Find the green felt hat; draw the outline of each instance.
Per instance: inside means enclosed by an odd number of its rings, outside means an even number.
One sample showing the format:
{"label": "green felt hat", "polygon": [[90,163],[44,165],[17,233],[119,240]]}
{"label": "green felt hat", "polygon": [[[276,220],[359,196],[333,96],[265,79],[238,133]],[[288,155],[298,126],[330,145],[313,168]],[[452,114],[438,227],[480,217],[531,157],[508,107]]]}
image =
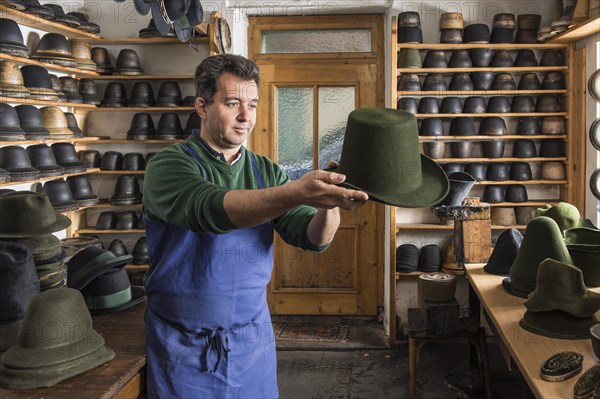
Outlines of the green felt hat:
{"label": "green felt hat", "polygon": [[62,247],[60,239],[53,234],[49,233],[28,237],[14,238],[10,240],[19,243],[27,247],[32,253],[35,262],[47,260],[56,257],[62,253]]}
{"label": "green felt hat", "polygon": [[46,195],[39,193],[28,191],[16,191],[0,196],[0,233],[0,238],[5,238],[28,237],[56,232],[65,229],[71,224],[71,220],[67,217],[55,211]]}
{"label": "green felt hat", "polygon": [[514,295],[525,298],[535,290],[537,274],[540,263],[548,258],[572,265],[573,262],[564,242],[562,234],[557,223],[551,218],[544,216],[540,216],[531,220],[528,224],[525,231],[521,245],[515,259],[510,268],[510,278],[503,280],[502,284],[507,291]]}
{"label": "green felt hat", "polygon": [[526,330],[536,334],[553,338],[564,339],[584,339],[590,337],[589,329],[598,322],[595,316],[584,318],[577,317],[561,310],[556,310],[537,312],[527,310],[518,324]]}
{"label": "green felt hat", "polygon": [[554,219],[558,225],[561,231],[576,227],[580,227],[584,223],[577,208],[573,205],[565,202],[561,202],[556,205],[547,204],[543,207],[537,209],[535,216],[545,216]]}
{"label": "green felt hat", "polygon": [[420,153],[417,121],[414,115],[408,112],[394,109],[374,108],[364,108],[352,111],[348,118],[339,167],[335,170],[347,176],[344,186],[367,192],[372,200],[395,206],[413,208],[430,206],[436,204],[446,196],[449,190],[449,181],[442,168],[433,160]]}
{"label": "green felt hat", "polygon": [[115,353],[104,345],[105,341],[101,335],[93,329],[91,317],[80,292],[69,288],[59,288],[42,292],[31,300],[21,324],[17,344],[6,351],[0,359],[0,386],[12,389],[27,389],[50,386],[103,364],[115,357]]}
{"label": "green felt hat", "polygon": [[67,281],[69,287],[81,290],[93,280],[110,270],[118,267],[122,267],[133,260],[133,257],[130,253],[122,256],[117,256],[110,251],[94,246],[89,246],[75,254],[68,262],[67,271],[68,272]]}
{"label": "green felt hat", "polygon": [[536,289],[528,298],[524,303],[528,310],[539,312],[559,309],[581,318],[585,318],[593,316],[600,308],[600,294],[586,289],[583,278],[582,272],[578,267],[564,263],[551,259],[547,259],[540,263],[538,271]]}
{"label": "green felt hat", "polygon": [[582,271],[585,284],[588,286],[600,286],[600,230],[586,227],[578,227],[576,228],[568,229],[564,231],[564,236],[567,248],[573,260],[574,264]]}

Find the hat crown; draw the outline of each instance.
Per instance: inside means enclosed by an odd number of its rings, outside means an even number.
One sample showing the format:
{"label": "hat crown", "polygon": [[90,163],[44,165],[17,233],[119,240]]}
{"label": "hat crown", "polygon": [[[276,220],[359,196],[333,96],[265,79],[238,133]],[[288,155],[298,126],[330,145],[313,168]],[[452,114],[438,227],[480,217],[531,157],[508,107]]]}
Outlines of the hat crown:
{"label": "hat crown", "polygon": [[548,204],[545,206],[537,209],[536,216],[544,216],[550,218],[555,221],[555,222],[561,231],[576,227],[580,227],[582,223],[579,210],[573,205],[565,202],[561,202],[553,206]]}
{"label": "hat crown", "polygon": [[54,210],[48,197],[42,194],[29,191],[17,191],[15,192],[6,194],[0,197],[0,214],[7,216],[0,218],[0,236],[19,237],[25,237],[39,234],[41,230],[48,229],[52,232],[60,230],[67,227],[71,223],[69,219],[60,214],[61,223],[58,223],[58,214]]}

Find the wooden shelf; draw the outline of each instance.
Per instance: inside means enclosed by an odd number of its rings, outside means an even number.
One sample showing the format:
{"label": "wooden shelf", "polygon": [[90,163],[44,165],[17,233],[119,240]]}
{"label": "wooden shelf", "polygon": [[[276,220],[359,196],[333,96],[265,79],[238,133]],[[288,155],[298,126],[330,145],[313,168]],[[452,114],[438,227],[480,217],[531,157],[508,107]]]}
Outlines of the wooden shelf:
{"label": "wooden shelf", "polygon": [[[402,230],[453,230],[455,226],[451,225],[447,225],[429,224],[425,223],[421,224],[408,224],[396,223],[396,233],[398,233]],[[491,228],[493,230],[503,230],[511,228],[515,228],[523,231],[526,227],[526,225],[516,225],[508,226],[492,225]]]}
{"label": "wooden shelf", "polygon": [[0,15],[3,18],[10,18],[14,20],[19,24],[49,32],[58,33],[71,38],[78,38],[98,39],[102,38],[98,35],[90,33],[58,23],[43,19],[38,16],[19,11],[2,4],[0,4]]}
{"label": "wooden shelf", "polygon": [[138,265],[131,264],[127,264],[124,268],[127,270],[147,270],[149,266],[148,264]]}
{"label": "wooden shelf", "polygon": [[98,141],[93,142],[94,145],[99,144],[169,144],[186,141],[184,139],[168,140],[138,140],[116,139],[112,139],[102,138]]}
{"label": "wooden shelf", "polygon": [[545,42],[543,42],[551,45],[556,44],[565,44],[572,43],[590,36],[599,32],[600,32],[600,16],[596,16],[580,23],[557,35]]}
{"label": "wooden shelf", "polygon": [[134,81],[143,80],[188,80],[193,79],[193,75],[98,75],[94,77],[94,80],[136,80]]}
{"label": "wooden shelf", "polygon": [[[486,49],[492,48],[495,50],[545,50],[550,48],[555,49],[564,49],[568,48],[568,44],[558,43],[553,42],[551,43],[529,44],[500,44],[478,43],[461,43],[457,44],[439,43],[397,43],[396,45],[398,49],[405,48],[413,48],[421,50],[439,49],[442,50],[460,50],[481,48]],[[394,35],[398,34],[396,28],[393,28],[392,31]]]}
{"label": "wooden shelf", "polygon": [[91,174],[95,174],[101,169],[95,168],[90,168],[85,171],[86,172],[70,174],[66,174],[58,176],[53,176],[40,178],[33,180],[13,182],[0,183],[0,187],[13,186],[23,184],[31,184],[50,180],[61,179],[71,176],[86,175]]}
{"label": "wooden shelf", "polygon": [[74,138],[64,139],[55,139],[33,140],[7,141],[1,141],[0,144],[4,146],[5,145],[27,145],[42,144],[65,143],[71,143],[75,145],[77,144],[98,143],[100,139],[99,137],[91,137]]}
{"label": "wooden shelf", "polygon": [[25,104],[40,105],[56,106],[61,107],[68,107],[87,110],[98,109],[96,105],[80,103],[59,102],[55,101],[36,100],[24,98],[19,98],[0,96],[0,102]]}
{"label": "wooden shelf", "polygon": [[449,67],[443,68],[397,68],[398,75],[406,73],[426,74],[431,73],[450,74],[465,72],[465,73],[476,72],[498,72],[521,73],[527,73],[536,72],[541,73],[553,71],[568,71],[568,66],[539,66],[537,67],[471,67],[453,68]]}
{"label": "wooden shelf", "polygon": [[559,139],[566,140],[568,136],[564,135],[501,135],[495,136],[491,135],[463,136],[419,136],[419,142],[457,141],[461,141],[472,140],[478,141],[489,140],[506,140],[529,139],[537,140],[544,139]]}
{"label": "wooden shelf", "polygon": [[[428,273],[429,272],[416,271],[414,272],[396,272],[396,280],[400,279],[402,277],[417,277],[424,274]],[[460,270],[440,269],[439,272],[442,272],[450,274],[457,276],[461,276],[464,275],[464,271]]]}
{"label": "wooden shelf", "polygon": [[[146,38],[133,37],[127,38],[120,37],[122,38],[95,38],[86,41],[90,44],[97,45],[149,45],[164,44],[171,45],[176,44],[187,45],[187,42],[181,42],[177,37],[169,38],[158,37]],[[209,44],[209,38],[204,36],[195,36],[191,43],[197,44]]]}
{"label": "wooden shelf", "polygon": [[81,234],[134,234],[145,233],[144,229],[119,230],[114,229],[106,230],[98,230],[94,228],[82,228],[84,229],[79,229],[74,232],[76,237]]}
{"label": "wooden shelf", "polygon": [[561,116],[565,117],[569,116],[567,112],[544,112],[522,113],[514,113],[471,113],[449,114],[444,114],[440,113],[434,114],[414,114],[418,118],[451,118],[460,117],[481,118],[493,116],[500,117],[525,117],[529,116],[534,117],[557,116]]}
{"label": "wooden shelf", "polygon": [[530,94],[530,95],[551,94],[567,94],[568,90],[474,90],[470,91],[397,91],[398,97],[425,96],[437,96],[441,97],[452,96],[473,96],[477,95],[494,96],[502,95],[507,96],[525,95]]}
{"label": "wooden shelf", "polygon": [[10,61],[14,62],[19,65],[34,65],[43,67],[48,70],[62,72],[70,74],[77,74],[78,76],[91,77],[95,79],[99,76],[97,72],[92,71],[53,64],[37,61],[33,59],[25,58],[2,53],[0,53],[0,60]]}
{"label": "wooden shelf", "polygon": [[99,202],[95,205],[86,208],[96,209],[117,208],[122,209],[120,208],[133,207],[141,207],[142,205],[141,203],[137,204],[129,205],[111,205],[108,198],[101,198]]}
{"label": "wooden shelf", "polygon": [[153,111],[170,111],[175,112],[192,111],[196,108],[192,107],[187,107],[178,106],[174,107],[94,107],[95,112],[128,112],[137,111],[135,112],[144,111],[148,112]]}
{"label": "wooden shelf", "polygon": [[145,171],[143,170],[101,170],[96,174],[101,175],[144,175]]}
{"label": "wooden shelf", "polygon": [[568,161],[566,157],[544,158],[539,157],[531,158],[519,158],[508,157],[504,158],[442,158],[434,159],[434,161],[438,162],[453,162],[457,163],[474,162],[481,162],[485,163],[492,162],[536,162],[557,161],[564,162]]}
{"label": "wooden shelf", "polygon": [[530,180],[524,181],[508,180],[503,181],[479,181],[475,182],[475,185],[563,185],[568,184],[568,180]]}

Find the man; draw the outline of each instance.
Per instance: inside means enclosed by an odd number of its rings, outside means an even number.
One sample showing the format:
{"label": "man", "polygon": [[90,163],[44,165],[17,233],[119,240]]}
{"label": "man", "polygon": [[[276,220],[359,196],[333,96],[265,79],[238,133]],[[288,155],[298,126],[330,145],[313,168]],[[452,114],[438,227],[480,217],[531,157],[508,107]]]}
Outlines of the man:
{"label": "man", "polygon": [[201,119],[201,126],[183,144],[176,144],[158,154],[147,166],[144,184],[144,200],[147,240],[150,254],[150,268],[145,285],[148,301],[146,321],[147,339],[147,389],[149,398],[274,398],[278,396],[274,334],[266,301],[266,287],[270,279],[273,263],[273,239],[274,229],[289,244],[314,251],[326,250],[340,223],[339,207],[352,210],[368,201],[367,193],[340,187],[346,176],[324,171],[312,172],[293,182],[279,167],[267,158],[253,153],[242,146],[255,126],[258,100],[259,68],[253,61],[234,55],[219,55],[204,59],[195,72],[196,97],[195,108]]}

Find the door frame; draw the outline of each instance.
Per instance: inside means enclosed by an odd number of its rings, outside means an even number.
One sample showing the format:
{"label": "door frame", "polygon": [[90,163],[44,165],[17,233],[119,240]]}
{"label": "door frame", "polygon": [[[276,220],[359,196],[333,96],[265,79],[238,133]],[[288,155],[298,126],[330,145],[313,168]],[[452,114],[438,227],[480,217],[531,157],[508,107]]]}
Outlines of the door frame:
{"label": "door frame", "polygon": [[[377,102],[376,107],[384,107],[386,98],[385,89],[385,20],[383,14],[373,15],[359,14],[361,15],[331,15],[248,17],[248,57],[256,61],[262,68],[269,67],[269,63],[276,63],[280,65],[308,62],[312,64],[327,63],[340,63],[375,64],[377,72],[376,96]],[[353,53],[268,54],[261,54],[262,31],[275,30],[341,29],[358,29],[371,28],[371,52]],[[395,274],[385,272],[386,257],[388,253],[386,249],[386,240],[382,239],[378,246],[377,253],[378,264],[382,266],[378,274],[377,301],[378,307],[384,308],[386,283],[389,291],[388,306],[389,341],[393,344],[396,331]],[[255,148],[259,141],[262,148],[268,148],[269,153],[273,154],[276,148],[276,140],[274,135],[269,133],[274,131],[272,115],[260,115],[255,132],[248,140],[249,149]],[[389,207],[377,203],[378,213],[376,220],[378,232],[378,237],[386,237],[387,229],[386,224]],[[273,101],[265,89],[263,98],[268,101]]]}

